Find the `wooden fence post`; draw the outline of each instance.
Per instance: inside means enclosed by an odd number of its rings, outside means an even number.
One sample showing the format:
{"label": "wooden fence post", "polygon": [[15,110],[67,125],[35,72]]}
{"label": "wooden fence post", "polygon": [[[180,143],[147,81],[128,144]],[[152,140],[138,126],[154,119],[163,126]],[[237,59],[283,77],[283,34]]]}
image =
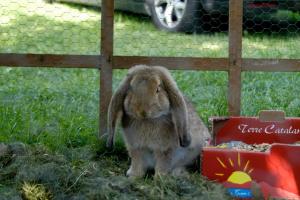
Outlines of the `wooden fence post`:
{"label": "wooden fence post", "polygon": [[102,0],[101,13],[101,60],[100,83],[100,110],[99,117],[100,121],[99,126],[99,131],[100,137],[106,132],[107,128],[107,115],[108,107],[112,94],[112,80],[113,58],[113,50],[114,14],[114,0]]}
{"label": "wooden fence post", "polygon": [[236,116],[240,115],[241,107],[241,81],[242,59],[242,47],[243,13],[243,0],[230,0],[229,3],[229,79],[228,77],[229,85],[228,99],[229,109],[229,115]]}

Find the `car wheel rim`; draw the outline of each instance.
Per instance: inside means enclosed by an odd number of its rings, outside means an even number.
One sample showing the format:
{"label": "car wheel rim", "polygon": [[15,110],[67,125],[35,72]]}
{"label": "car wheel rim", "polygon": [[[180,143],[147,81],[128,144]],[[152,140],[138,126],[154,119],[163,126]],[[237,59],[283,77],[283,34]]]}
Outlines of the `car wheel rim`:
{"label": "car wheel rim", "polygon": [[154,5],[156,14],[159,20],[162,25],[168,28],[173,28],[177,26],[181,21],[183,16],[186,9],[187,0],[154,0]]}

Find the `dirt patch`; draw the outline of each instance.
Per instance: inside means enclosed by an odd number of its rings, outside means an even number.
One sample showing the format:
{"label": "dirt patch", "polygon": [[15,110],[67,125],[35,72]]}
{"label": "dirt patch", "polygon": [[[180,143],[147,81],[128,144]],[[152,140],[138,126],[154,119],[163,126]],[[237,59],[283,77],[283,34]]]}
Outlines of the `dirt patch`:
{"label": "dirt patch", "polygon": [[[160,179],[154,179],[150,176],[143,179],[132,180],[125,177],[124,174],[129,164],[129,160],[125,151],[117,151],[110,153],[104,151],[94,150],[89,147],[85,147],[73,149],[66,149],[60,153],[51,152],[43,146],[26,146],[21,143],[15,143],[11,144],[0,144],[0,200],[20,200],[24,199],[33,200],[42,198],[35,198],[35,193],[45,193],[44,199],[50,199],[59,200],[68,199],[72,200],[101,199],[178,199],[229,199],[224,189],[219,184],[215,184],[206,180],[196,173],[187,178],[164,177]],[[26,197],[24,186],[29,192]]]}

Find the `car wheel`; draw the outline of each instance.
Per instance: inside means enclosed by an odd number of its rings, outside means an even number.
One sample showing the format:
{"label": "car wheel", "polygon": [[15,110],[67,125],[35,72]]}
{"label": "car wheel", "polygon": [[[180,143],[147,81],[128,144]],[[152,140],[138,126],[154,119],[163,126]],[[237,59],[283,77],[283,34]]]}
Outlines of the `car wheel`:
{"label": "car wheel", "polygon": [[154,24],[160,29],[173,32],[194,32],[196,26],[199,19],[200,4],[199,0],[146,0],[149,7]]}

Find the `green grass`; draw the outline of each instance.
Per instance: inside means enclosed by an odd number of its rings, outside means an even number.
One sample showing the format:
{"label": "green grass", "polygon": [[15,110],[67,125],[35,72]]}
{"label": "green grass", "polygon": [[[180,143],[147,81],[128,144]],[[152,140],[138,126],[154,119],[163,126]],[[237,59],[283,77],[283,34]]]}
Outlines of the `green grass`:
{"label": "green grass", "polygon": [[[0,70],[0,142],[8,142],[21,141],[32,146],[39,144],[47,146],[53,152],[74,155],[73,149],[91,148],[91,155],[97,156],[96,152],[103,152],[97,138],[98,130],[99,70],[75,69],[51,69],[11,68],[3,66]],[[0,53],[44,53],[67,54],[100,54],[100,13],[97,9],[61,4],[46,4],[38,0],[0,1]],[[224,57],[228,56],[228,35],[224,33],[198,34],[167,33],[157,30],[147,17],[117,13],[115,21],[115,37],[114,50],[116,55],[176,56]],[[255,116],[261,109],[282,109],[290,116],[300,116],[300,105],[299,90],[300,78],[299,73],[243,73],[242,108],[242,115]],[[227,108],[227,73],[221,72],[172,71],[172,73],[182,91],[193,101],[199,114],[207,125],[209,116],[219,116],[228,115]],[[300,36],[296,34],[257,34],[245,33],[243,40],[244,49],[243,56],[258,58],[300,58]],[[128,164],[127,158],[122,160],[117,154],[123,152],[122,156],[126,157],[121,140],[118,140],[116,154],[98,159],[93,158],[83,161],[75,156],[66,160],[66,168],[73,168],[78,165],[82,167],[87,163],[94,161],[104,169],[100,172],[108,179],[116,174],[121,179]],[[168,195],[174,199],[180,198],[180,194],[174,193],[177,184],[181,185],[181,180],[170,179],[171,182],[156,182],[152,180],[141,181],[141,185],[137,186],[133,183],[126,182],[118,184],[109,191],[114,194],[122,184],[130,184],[130,191],[141,191],[135,187],[144,187],[146,194],[157,194],[156,198],[162,198]],[[115,70],[113,85],[115,89],[126,72],[122,70]],[[201,179],[197,174],[187,183],[193,188],[197,186],[195,179]],[[8,185],[2,183],[0,178],[0,191],[7,191]],[[100,184],[99,180],[92,180],[91,185]],[[19,191],[19,185],[13,187],[11,191]],[[20,184],[27,179],[20,179]],[[114,165],[120,166],[114,169]]]}

